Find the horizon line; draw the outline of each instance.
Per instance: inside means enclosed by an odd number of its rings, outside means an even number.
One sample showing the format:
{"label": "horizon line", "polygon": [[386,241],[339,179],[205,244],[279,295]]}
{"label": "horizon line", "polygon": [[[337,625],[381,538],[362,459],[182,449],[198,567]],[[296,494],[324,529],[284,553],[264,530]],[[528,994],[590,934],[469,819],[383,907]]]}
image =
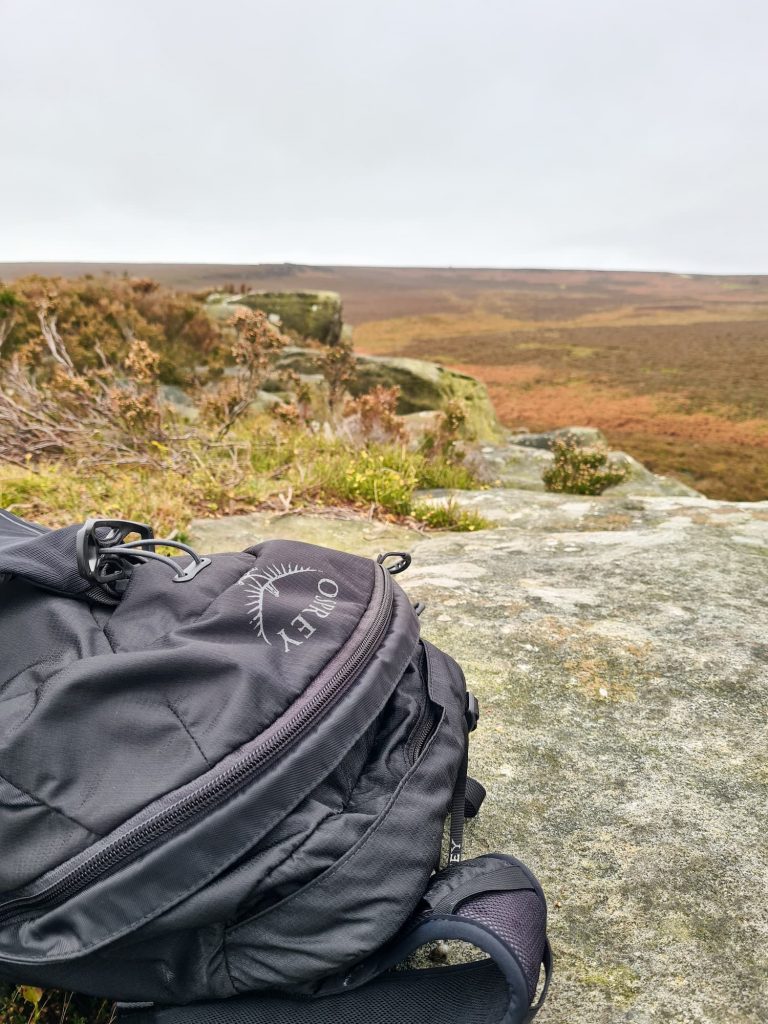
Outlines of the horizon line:
{"label": "horizon line", "polygon": [[61,265],[65,266],[158,267],[240,268],[244,269],[267,268],[289,268],[315,270],[413,270],[471,272],[486,272],[503,271],[515,273],[583,273],[645,275],[649,274],[682,277],[768,277],[768,272],[754,271],[686,271],[651,269],[623,269],[589,266],[535,266],[428,264],[319,263],[308,263],[288,261],[266,262],[207,262],[202,260],[178,261],[161,259],[127,260],[111,259],[63,259],[7,260],[0,260],[0,269],[7,266],[26,267]]}

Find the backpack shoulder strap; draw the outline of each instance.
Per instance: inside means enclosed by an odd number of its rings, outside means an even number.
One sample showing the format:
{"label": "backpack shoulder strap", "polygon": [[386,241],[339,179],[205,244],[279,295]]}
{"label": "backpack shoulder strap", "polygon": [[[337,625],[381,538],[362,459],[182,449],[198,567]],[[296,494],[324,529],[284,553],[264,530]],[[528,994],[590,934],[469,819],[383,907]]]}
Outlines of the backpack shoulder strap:
{"label": "backpack shoulder strap", "polygon": [[[437,876],[426,896],[426,908],[390,943],[342,978],[330,979],[315,996],[253,993],[225,1000],[180,1006],[121,1005],[121,1024],[359,1024],[362,1020],[369,1024],[526,1024],[532,1020],[546,997],[552,972],[552,955],[546,936],[546,906],[537,880],[519,861],[499,854],[468,861]],[[438,940],[456,940],[470,943],[487,954],[487,959],[454,966],[391,970],[419,947]],[[533,1005],[542,965],[546,976],[537,1002]]]}

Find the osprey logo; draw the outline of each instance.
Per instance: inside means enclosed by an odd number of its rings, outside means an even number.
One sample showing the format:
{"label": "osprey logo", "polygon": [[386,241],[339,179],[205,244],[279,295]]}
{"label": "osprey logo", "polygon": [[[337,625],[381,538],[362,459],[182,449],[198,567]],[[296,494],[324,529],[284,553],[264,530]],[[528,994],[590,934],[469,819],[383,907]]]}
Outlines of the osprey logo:
{"label": "osprey logo", "polygon": [[[240,578],[238,585],[245,587],[249,595],[246,604],[249,615],[249,620],[259,636],[267,645],[272,645],[265,620],[266,604],[269,599],[280,601],[283,597],[280,586],[281,581],[303,574],[321,575],[319,570],[293,563],[281,563],[253,569]],[[272,630],[272,636],[282,641],[284,653],[300,646],[316,632],[319,621],[328,618],[336,606],[339,588],[335,580],[322,576],[315,583],[310,601],[281,628]]]}

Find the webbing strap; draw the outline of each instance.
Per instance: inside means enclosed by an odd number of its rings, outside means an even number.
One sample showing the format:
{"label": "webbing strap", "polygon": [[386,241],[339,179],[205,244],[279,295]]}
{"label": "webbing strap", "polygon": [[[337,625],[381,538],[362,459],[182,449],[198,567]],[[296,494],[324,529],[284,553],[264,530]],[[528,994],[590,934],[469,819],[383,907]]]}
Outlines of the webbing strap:
{"label": "webbing strap", "polygon": [[466,807],[466,799],[468,760],[468,734],[465,726],[464,745],[464,750],[452,797],[450,812],[448,864],[458,864],[462,861]]}
{"label": "webbing strap", "polygon": [[486,795],[486,791],[483,785],[477,780],[470,776],[467,776],[465,794],[465,817],[470,819],[475,817],[479,812]]}

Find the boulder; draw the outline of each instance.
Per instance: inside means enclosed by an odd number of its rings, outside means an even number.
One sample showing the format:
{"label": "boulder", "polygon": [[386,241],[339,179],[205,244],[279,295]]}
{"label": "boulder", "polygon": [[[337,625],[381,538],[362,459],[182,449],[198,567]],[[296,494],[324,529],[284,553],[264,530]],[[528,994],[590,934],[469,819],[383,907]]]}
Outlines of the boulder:
{"label": "boulder", "polygon": [[440,429],[442,414],[439,410],[425,410],[420,412],[410,413],[401,417],[406,436],[412,447],[417,448],[429,434],[434,435]]}
{"label": "boulder", "polygon": [[655,474],[634,457],[622,451],[612,451],[610,457],[612,462],[617,465],[626,467],[628,473],[627,478],[620,484],[610,489],[610,493],[614,495],[645,495],[703,497],[700,492],[676,479],[665,475]]}
{"label": "boulder", "polygon": [[315,348],[309,348],[297,346],[286,346],[281,352],[276,365],[281,369],[291,370],[301,375],[313,375],[319,372],[324,352]]}
{"label": "boulder", "polygon": [[607,441],[604,435],[599,429],[592,427],[571,426],[544,433],[531,433],[527,431],[512,434],[509,439],[511,443],[526,447],[547,450],[551,450],[555,442],[559,440],[566,440],[579,447],[607,446]]}
{"label": "boulder", "polygon": [[[437,414],[455,399],[461,402],[467,413],[465,433],[467,438],[482,440],[496,440],[503,435],[485,385],[471,376],[446,369],[438,364],[416,359],[375,357],[355,354],[355,375],[348,388],[354,396],[370,392],[377,386],[401,388],[396,412],[409,418],[406,427],[412,426],[414,437],[436,426]],[[323,353],[317,349],[289,346],[283,351],[277,364],[281,369],[290,369],[307,378],[316,372]],[[277,380],[266,384],[267,390],[282,387]],[[414,419],[417,413],[423,414],[419,420]]]}
{"label": "boulder", "polygon": [[194,422],[199,416],[199,411],[192,397],[181,387],[177,385],[159,385],[157,391],[159,402],[170,410],[181,419]]}
{"label": "boulder", "polygon": [[768,719],[768,652],[763,598],[768,557],[768,504],[734,504],[697,498],[582,497],[499,489],[453,494],[454,499],[497,519],[497,528],[473,533],[420,534],[384,524],[310,516],[252,516],[192,524],[192,541],[204,550],[239,549],[267,537],[293,536],[374,556],[384,549],[410,549],[414,564],[398,578],[412,599],[426,601],[422,633],[459,660],[481,705],[480,723],[471,740],[470,769],[489,789],[482,811],[467,827],[467,856],[498,849],[519,856],[536,871],[548,896],[555,971],[552,992],[540,1019],[548,1024],[674,1024],[756,1022],[765,1019],[768,936],[765,891],[768,857],[764,826],[768,784],[765,724]]}
{"label": "boulder", "polygon": [[282,404],[289,399],[289,396],[260,389],[257,393],[251,409],[257,412],[264,412],[269,411]]}
{"label": "boulder", "polygon": [[206,307],[211,315],[220,320],[230,318],[238,305],[264,311],[275,325],[303,340],[313,339],[328,345],[336,345],[341,338],[343,325],[341,297],[336,293],[328,291],[308,292],[250,292],[238,295],[215,293],[207,298]]}
{"label": "boulder", "polygon": [[401,388],[397,411],[401,414],[443,409],[449,402],[457,400],[463,404],[467,412],[467,435],[480,440],[495,440],[502,434],[486,386],[475,378],[446,368],[434,363],[416,359],[360,356],[356,359],[356,376],[349,388],[356,395],[371,391],[377,386]]}
{"label": "boulder", "polygon": [[[552,464],[553,456],[547,444],[521,444],[519,435],[512,435],[507,442],[499,444],[486,444],[467,449],[466,460],[482,482],[528,490],[545,491],[542,475]],[[655,474],[633,457],[621,451],[609,451],[609,462],[626,467],[629,473],[622,483],[605,491],[611,495],[683,496],[700,497],[699,492],[674,478]],[[591,446],[595,441],[585,439],[592,436],[580,432],[594,428],[564,428],[546,435],[529,435],[535,438],[553,438],[557,435],[583,437],[585,446]]]}

